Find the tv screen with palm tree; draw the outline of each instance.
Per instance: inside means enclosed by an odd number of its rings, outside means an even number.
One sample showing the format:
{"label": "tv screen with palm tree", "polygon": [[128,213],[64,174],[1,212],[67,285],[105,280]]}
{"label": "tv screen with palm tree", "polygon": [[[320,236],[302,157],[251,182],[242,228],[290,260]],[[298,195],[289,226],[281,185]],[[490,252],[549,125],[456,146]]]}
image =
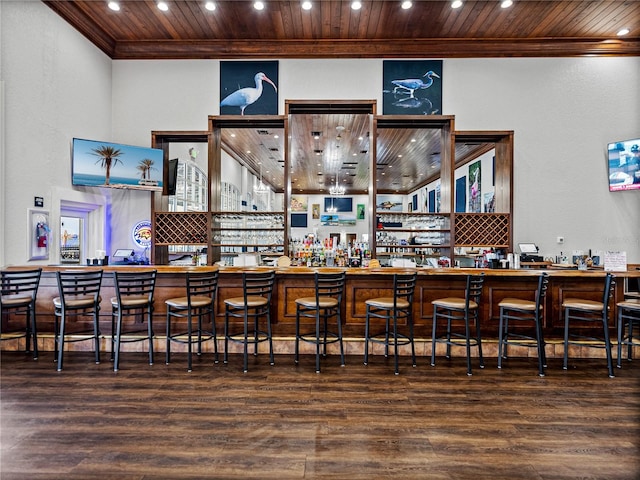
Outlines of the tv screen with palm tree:
{"label": "tv screen with palm tree", "polygon": [[74,138],[72,148],[72,184],[76,186],[87,186],[132,189],[163,190],[163,149],[158,149],[98,141]]}

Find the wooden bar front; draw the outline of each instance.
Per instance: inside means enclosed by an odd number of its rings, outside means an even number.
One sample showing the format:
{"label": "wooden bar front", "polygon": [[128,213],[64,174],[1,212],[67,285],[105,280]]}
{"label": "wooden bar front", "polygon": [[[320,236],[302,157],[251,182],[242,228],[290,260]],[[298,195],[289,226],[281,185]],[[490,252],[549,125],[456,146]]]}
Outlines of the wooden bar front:
{"label": "wooden bar front", "polygon": [[[498,335],[499,301],[507,296],[533,300],[540,270],[518,270],[464,269],[452,268],[447,269],[418,269],[418,280],[414,302],[415,333],[419,352],[429,353],[432,323],[432,300],[439,298],[463,294],[466,274],[484,272],[485,279],[480,315],[483,339],[487,346],[485,355],[496,355],[495,343]],[[165,299],[185,295],[185,272],[217,267],[186,267],[154,266],[138,267],[108,266],[104,268],[100,322],[103,340],[101,350],[110,351],[111,321],[111,298],[115,296],[113,272],[119,270],[154,268],[158,271],[154,305],[154,329],[156,340],[154,345],[158,351],[165,351],[166,312]],[[343,331],[349,354],[362,352],[365,317],[365,301],[370,298],[392,295],[392,274],[400,270],[389,268],[367,269],[348,269],[343,311]],[[567,296],[601,300],[605,273],[601,271],[550,270],[550,286],[544,305],[544,335],[548,344],[561,344],[563,332],[562,303]],[[304,267],[278,268],[272,306],[273,333],[277,353],[292,353],[295,334],[295,298],[313,295],[313,269]],[[54,312],[52,299],[58,295],[55,271],[69,267],[44,267],[37,300],[37,318],[40,350],[53,350]],[[217,324],[220,339],[222,338],[224,319],[224,298],[242,295],[242,268],[221,267],[217,302]],[[624,278],[640,278],[640,271],[616,272],[617,283],[610,313],[611,334],[615,340],[615,303],[624,299]],[[17,342],[3,342],[4,349],[18,349]],[[91,348],[90,342],[80,342],[71,348]]]}

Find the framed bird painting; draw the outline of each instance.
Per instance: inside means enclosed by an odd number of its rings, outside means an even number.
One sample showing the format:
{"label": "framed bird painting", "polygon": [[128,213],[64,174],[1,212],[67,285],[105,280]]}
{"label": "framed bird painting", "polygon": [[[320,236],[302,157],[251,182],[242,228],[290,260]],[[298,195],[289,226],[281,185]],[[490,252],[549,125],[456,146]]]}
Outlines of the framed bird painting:
{"label": "framed bird painting", "polygon": [[220,61],[220,115],[278,115],[278,61]]}
{"label": "framed bird painting", "polygon": [[384,60],[383,65],[383,114],[388,115],[442,115],[442,70],[443,64],[442,60]]}

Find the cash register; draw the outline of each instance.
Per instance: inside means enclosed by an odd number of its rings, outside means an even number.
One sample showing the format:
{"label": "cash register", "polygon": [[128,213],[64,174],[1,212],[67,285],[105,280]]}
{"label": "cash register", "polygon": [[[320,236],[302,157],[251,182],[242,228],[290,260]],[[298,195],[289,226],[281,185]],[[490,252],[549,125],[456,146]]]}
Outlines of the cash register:
{"label": "cash register", "polygon": [[538,255],[538,248],[535,244],[531,243],[522,243],[518,244],[520,252],[520,262],[543,262],[544,260],[542,256]]}
{"label": "cash register", "polygon": [[118,249],[112,254],[112,259],[111,265],[132,265],[136,264],[133,258],[135,252],[131,249]]}

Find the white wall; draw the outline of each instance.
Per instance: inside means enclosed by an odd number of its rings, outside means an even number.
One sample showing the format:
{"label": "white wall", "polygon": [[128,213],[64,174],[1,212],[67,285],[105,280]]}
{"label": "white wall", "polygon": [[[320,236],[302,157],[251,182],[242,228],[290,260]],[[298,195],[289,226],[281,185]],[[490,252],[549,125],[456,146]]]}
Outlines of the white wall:
{"label": "white wall", "polygon": [[[444,59],[443,114],[455,115],[457,130],[515,130],[515,242],[537,242],[542,254],[551,256],[574,249],[627,250],[630,263],[640,263],[640,192],[608,192],[605,155],[607,142],[640,136],[640,58]],[[216,60],[172,61],[111,61],[41,3],[2,2],[2,55],[5,98],[6,179],[1,180],[12,207],[6,206],[5,259],[6,263],[25,263],[25,214],[35,195],[48,197],[53,185],[70,188],[68,141],[73,135],[139,145],[150,145],[150,130],[206,130],[208,115],[218,115],[219,64]],[[284,113],[284,99],[374,99],[382,106],[382,60],[373,59],[279,60],[279,89],[280,113]],[[143,192],[122,192],[112,199],[113,217],[118,219],[112,235],[120,237],[117,227],[135,224],[138,214],[149,210],[149,196]],[[554,242],[559,234],[567,240],[561,247]]]}
{"label": "white wall", "polygon": [[[59,224],[59,207],[53,204],[53,197],[66,198],[65,190],[71,190],[70,152],[72,136],[111,140],[111,60],[95,47],[41,2],[23,2],[3,1],[1,9],[0,48],[1,67],[0,80],[4,82],[4,137],[5,174],[0,180],[0,186],[4,195],[4,222],[1,227],[4,237],[3,264],[25,264],[27,260],[27,210],[34,207],[34,196],[44,197],[44,210],[50,211],[52,228]],[[83,201],[82,188],[69,192],[73,199]],[[92,198],[97,189],[84,189]],[[33,263],[49,263],[45,260]]]}

